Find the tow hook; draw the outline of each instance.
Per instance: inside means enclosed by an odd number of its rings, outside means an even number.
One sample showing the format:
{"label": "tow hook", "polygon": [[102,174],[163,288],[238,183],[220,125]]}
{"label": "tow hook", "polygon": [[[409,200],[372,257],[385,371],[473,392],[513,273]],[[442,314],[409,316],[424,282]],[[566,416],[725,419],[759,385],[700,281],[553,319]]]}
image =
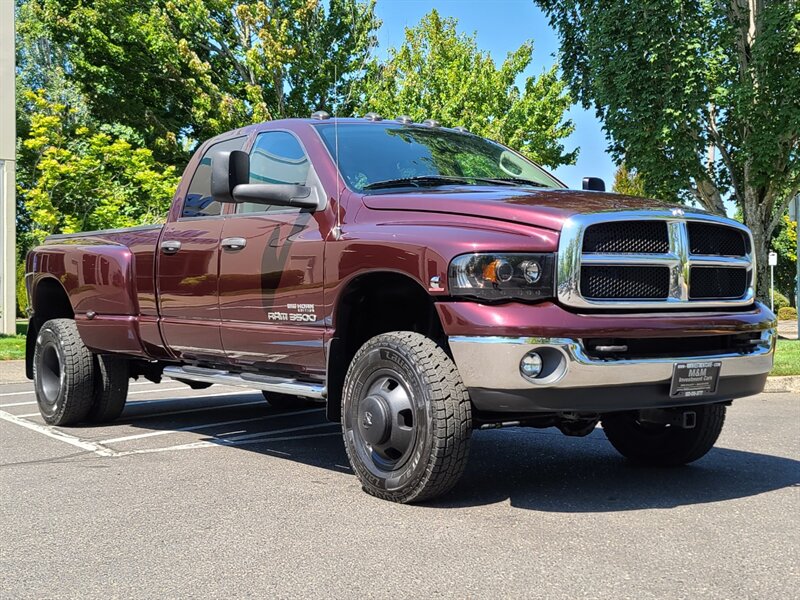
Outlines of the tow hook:
{"label": "tow hook", "polygon": [[666,409],[646,409],[639,412],[639,421],[656,424],[668,425],[685,429],[695,429],[697,421],[697,414],[694,410]]}

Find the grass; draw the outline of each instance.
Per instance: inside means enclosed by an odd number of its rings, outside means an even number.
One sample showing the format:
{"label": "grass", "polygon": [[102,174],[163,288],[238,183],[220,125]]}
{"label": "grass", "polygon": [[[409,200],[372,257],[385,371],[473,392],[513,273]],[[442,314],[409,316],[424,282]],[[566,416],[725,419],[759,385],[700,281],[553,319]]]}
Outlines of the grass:
{"label": "grass", "polygon": [[[770,375],[784,376],[789,375],[800,375],[800,341],[792,340],[778,339],[774,368]],[[27,322],[17,321],[17,335],[13,336],[0,335],[0,360],[25,359],[25,334],[27,330]]]}
{"label": "grass", "polygon": [[26,339],[24,335],[0,335],[0,360],[8,360],[25,359],[25,349]]}
{"label": "grass", "polygon": [[800,375],[800,341],[794,340],[779,339],[777,343],[777,348],[775,358],[775,365],[771,374],[780,376],[793,375]]}

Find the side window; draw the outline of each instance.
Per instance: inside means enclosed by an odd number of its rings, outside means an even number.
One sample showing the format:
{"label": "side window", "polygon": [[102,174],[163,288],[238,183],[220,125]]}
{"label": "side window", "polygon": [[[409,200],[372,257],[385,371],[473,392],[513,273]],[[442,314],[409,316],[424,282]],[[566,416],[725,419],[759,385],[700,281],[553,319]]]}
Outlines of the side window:
{"label": "side window", "polygon": [[[309,166],[309,161],[302,147],[296,138],[291,133],[280,131],[262,132],[257,138],[250,154],[250,183],[305,184],[308,178]],[[263,212],[269,210],[271,206],[249,203],[237,205],[237,213],[248,213]]]}
{"label": "side window", "polygon": [[212,155],[217,152],[223,151],[242,150],[247,136],[243,136],[222,141],[210,146],[199,163],[190,183],[187,195],[184,202],[181,218],[194,217],[215,216],[220,214],[222,207],[221,203],[214,201],[211,196],[211,187]]}

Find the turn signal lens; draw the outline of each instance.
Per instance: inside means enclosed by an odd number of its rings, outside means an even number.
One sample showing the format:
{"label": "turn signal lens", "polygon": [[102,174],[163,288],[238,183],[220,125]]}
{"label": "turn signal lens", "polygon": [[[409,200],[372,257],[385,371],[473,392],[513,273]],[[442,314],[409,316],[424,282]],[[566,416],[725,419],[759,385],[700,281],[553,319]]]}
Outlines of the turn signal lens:
{"label": "turn signal lens", "polygon": [[495,259],[484,268],[483,276],[486,280],[495,283],[506,282],[510,281],[514,273],[514,269],[509,262],[503,259]]}

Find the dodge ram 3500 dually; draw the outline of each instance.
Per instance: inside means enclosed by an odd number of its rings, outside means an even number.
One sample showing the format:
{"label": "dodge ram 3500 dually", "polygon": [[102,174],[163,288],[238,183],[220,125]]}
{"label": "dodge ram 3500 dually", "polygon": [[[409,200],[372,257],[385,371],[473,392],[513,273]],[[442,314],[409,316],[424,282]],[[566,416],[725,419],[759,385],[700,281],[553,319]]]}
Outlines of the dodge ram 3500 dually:
{"label": "dodge ram 3500 dually", "polygon": [[198,388],[219,382],[256,388],[277,409],[313,402],[325,403],[329,419],[341,421],[345,447],[353,469],[368,493],[407,503],[431,498],[450,490],[463,471],[473,428],[504,426],[554,427],[571,436],[587,436],[600,421],[608,441],[627,459],[651,465],[681,465],[701,458],[716,443],[730,400],[761,392],[774,358],[775,316],[754,298],[755,267],[750,233],[738,222],[660,201],[603,193],[601,181],[587,178],[581,191],[572,190],[515,151],[460,129],[403,118],[333,119],[323,112],[310,117],[255,124],[203,142],[187,166],[165,224],[50,237],[28,255],[26,281],[31,303],[26,362],[43,419],[53,425],[111,421],[122,413],[130,378],[174,379]]}

